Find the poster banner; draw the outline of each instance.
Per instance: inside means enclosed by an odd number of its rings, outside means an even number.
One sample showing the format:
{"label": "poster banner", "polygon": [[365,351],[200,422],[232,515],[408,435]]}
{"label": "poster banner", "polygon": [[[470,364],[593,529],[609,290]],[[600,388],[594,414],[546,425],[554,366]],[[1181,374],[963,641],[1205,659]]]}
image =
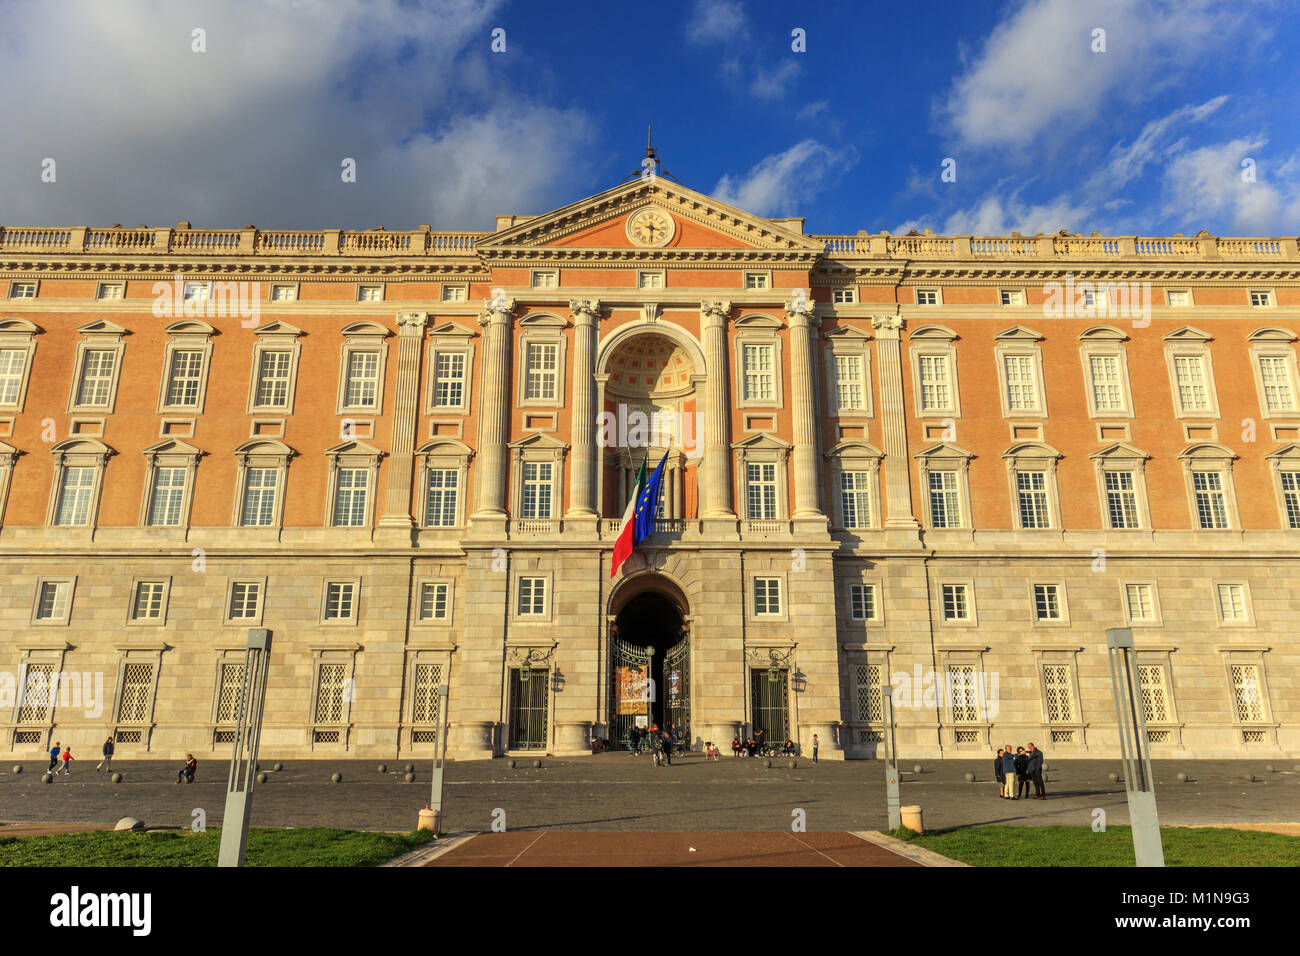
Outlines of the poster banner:
{"label": "poster banner", "polygon": [[617,714],[624,715],[646,714],[649,694],[649,677],[646,668],[635,666],[620,666],[616,668],[617,700]]}

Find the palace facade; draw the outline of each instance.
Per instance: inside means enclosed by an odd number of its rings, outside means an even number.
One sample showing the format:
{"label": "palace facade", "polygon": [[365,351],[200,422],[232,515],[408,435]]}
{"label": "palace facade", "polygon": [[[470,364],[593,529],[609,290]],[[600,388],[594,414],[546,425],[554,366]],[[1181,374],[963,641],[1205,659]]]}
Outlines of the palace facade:
{"label": "palace facade", "polygon": [[[1034,741],[1054,756],[1112,756],[1118,745],[1104,631],[1129,626],[1136,640],[1143,711],[1154,757],[1300,756],[1300,377],[1300,253],[1296,238],[808,235],[801,219],[763,219],[661,178],[637,179],[542,216],[500,215],[493,233],[161,228],[2,228],[0,236],[0,565],[0,749],[31,759],[56,740],[88,752],[113,734],[119,758],[229,753],[247,630],[273,632],[262,753],[289,758],[432,756],[438,737],[438,685],[448,685],[449,755],[463,760],[518,752],[590,753],[592,737],[619,740],[638,717],[683,726],[695,748],[761,730],[832,758],[876,757],[884,731],[881,685],[893,684],[899,751],[906,757],[983,756],[1002,743]],[[667,459],[654,535],[612,579],[609,558],[637,469]],[[619,693],[639,667],[654,680],[648,709]]]}

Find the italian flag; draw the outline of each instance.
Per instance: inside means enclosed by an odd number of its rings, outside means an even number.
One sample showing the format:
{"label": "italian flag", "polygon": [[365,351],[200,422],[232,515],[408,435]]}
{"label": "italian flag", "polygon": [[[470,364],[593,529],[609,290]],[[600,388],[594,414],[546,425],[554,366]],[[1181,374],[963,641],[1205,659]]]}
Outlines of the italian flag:
{"label": "italian flag", "polygon": [[633,552],[635,545],[635,510],[645,482],[646,460],[643,456],[643,461],[623,517],[619,535],[614,545],[610,576],[614,577],[623,563]]}

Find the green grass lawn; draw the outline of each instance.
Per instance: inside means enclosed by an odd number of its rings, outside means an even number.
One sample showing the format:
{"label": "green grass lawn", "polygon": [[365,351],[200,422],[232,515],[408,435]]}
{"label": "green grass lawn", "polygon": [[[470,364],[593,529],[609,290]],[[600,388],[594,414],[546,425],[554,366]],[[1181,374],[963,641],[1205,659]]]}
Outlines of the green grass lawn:
{"label": "green grass lawn", "polygon": [[[1088,827],[983,826],[918,834],[908,830],[895,831],[890,834],[973,866],[1034,866],[1133,867],[1135,863],[1131,830],[1126,826],[1113,826],[1100,833]],[[1300,866],[1300,838],[1265,832],[1212,828],[1161,827],[1165,866]]]}
{"label": "green grass lawn", "polygon": [[[217,862],[221,830],[214,828],[198,834],[189,830],[158,832],[103,831],[53,836],[0,839],[0,867],[35,866],[108,866],[214,867]],[[245,865],[252,867],[298,866],[313,867],[353,867],[378,865],[433,840],[432,830],[420,830],[404,834],[307,828],[303,829],[251,829],[249,834]]]}

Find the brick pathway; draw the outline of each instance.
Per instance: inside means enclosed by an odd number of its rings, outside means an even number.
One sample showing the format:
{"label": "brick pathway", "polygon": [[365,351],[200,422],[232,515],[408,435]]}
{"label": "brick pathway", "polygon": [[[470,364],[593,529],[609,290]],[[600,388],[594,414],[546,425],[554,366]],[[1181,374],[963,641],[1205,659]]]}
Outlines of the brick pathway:
{"label": "brick pathway", "polygon": [[848,833],[696,832],[692,833],[636,832],[605,833],[545,831],[537,832],[482,833],[433,860],[428,866],[516,867],[525,866],[556,867],[678,867],[683,866],[736,867],[916,867],[921,865]]}

